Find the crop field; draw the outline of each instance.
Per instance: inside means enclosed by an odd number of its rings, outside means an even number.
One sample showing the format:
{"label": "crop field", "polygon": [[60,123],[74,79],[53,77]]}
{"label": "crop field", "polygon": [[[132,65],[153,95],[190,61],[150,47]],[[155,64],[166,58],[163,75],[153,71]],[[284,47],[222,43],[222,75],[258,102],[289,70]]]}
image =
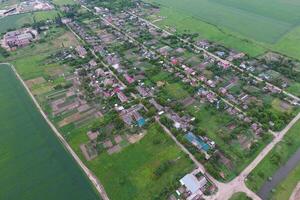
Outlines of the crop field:
{"label": "crop field", "polygon": [[15,29],[20,28],[25,25],[27,24],[31,24],[35,21],[32,19],[35,19],[37,21],[42,21],[54,19],[56,17],[57,17],[58,12],[56,11],[41,11],[37,12],[31,13],[26,13],[22,14],[14,15],[6,17],[0,19],[0,34],[3,33],[4,33],[10,29]]}
{"label": "crop field", "polygon": [[51,200],[54,199],[60,200],[67,199],[82,199],[95,200],[99,198],[92,186],[79,167],[57,139],[48,125],[37,110],[27,93],[18,80],[9,66],[5,65],[0,65],[0,144],[1,148],[0,159],[0,186],[0,199],[6,199],[15,200],[20,199],[24,200],[39,199]]}
{"label": "crop field", "polygon": [[[159,195],[168,187],[174,186],[182,176],[191,171],[194,165],[192,163],[180,149],[163,131],[157,124],[151,124],[147,133],[141,141],[124,148],[121,152],[110,155],[103,151],[95,160],[87,162],[87,164],[102,182],[108,194],[112,200],[132,200],[155,199],[156,197],[160,197],[163,199],[167,199]],[[86,132],[82,131],[76,131],[71,133],[70,143],[76,151],[80,152],[79,148],[79,144],[87,140]],[[173,162],[160,176],[155,175],[155,171],[166,162]]]}
{"label": "crop field", "polygon": [[300,7],[300,2],[295,0],[290,0],[286,1],[282,0],[266,0],[262,1],[258,0],[249,1],[229,0],[187,0],[183,1],[175,0],[145,0],[161,6],[161,12],[158,14],[167,18],[158,22],[158,24],[176,27],[178,31],[188,30],[200,33],[200,38],[213,40],[245,52],[255,56],[267,49],[274,49],[289,55],[300,58],[299,49],[299,45],[291,43],[290,39],[299,38],[296,33],[299,33]]}
{"label": "crop field", "polygon": [[14,15],[0,19],[0,34],[5,32],[10,29],[20,28],[24,25],[33,23],[33,20],[30,13],[26,13],[24,14]]}
{"label": "crop field", "polygon": [[77,3],[73,0],[53,0],[52,3],[58,5],[58,6],[67,5],[72,5]]}

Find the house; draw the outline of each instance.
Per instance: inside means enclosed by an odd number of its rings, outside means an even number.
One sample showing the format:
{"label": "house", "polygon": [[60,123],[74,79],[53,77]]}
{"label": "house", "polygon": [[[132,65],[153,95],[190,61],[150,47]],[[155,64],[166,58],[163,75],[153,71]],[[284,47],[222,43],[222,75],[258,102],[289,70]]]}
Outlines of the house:
{"label": "house", "polygon": [[152,99],[149,100],[149,101],[158,111],[162,111],[163,110],[163,106],[162,106],[155,101],[156,100],[152,98]]}
{"label": "house", "polygon": [[230,67],[230,62],[225,60],[221,61],[217,64],[220,66],[224,69],[226,70],[227,69]]}
{"label": "house", "polygon": [[189,195],[187,199],[188,200],[196,199],[196,197],[198,197],[202,196],[203,193],[202,193],[201,189],[205,187],[205,186],[208,182],[206,178],[203,176],[198,179],[195,175],[191,174],[187,174],[181,179],[180,180],[181,185],[184,186]]}
{"label": "house", "polygon": [[100,133],[98,131],[94,132],[93,131],[89,131],[88,133],[87,131],[87,135],[90,141],[92,141],[96,140],[98,136]]}
{"label": "house", "polygon": [[89,65],[92,67],[96,67],[97,66],[97,62],[95,60],[91,60],[90,62],[89,60]]}
{"label": "house", "polygon": [[87,52],[85,48],[81,46],[77,46],[76,49],[75,49],[81,58],[85,58],[85,57],[87,54]]}
{"label": "house", "polygon": [[122,91],[118,91],[120,92],[117,92],[117,96],[122,103],[129,101],[128,100],[128,99]]}
{"label": "house", "polygon": [[125,74],[124,77],[129,84],[131,84],[135,81],[134,78],[133,78],[127,74]]}
{"label": "house", "polygon": [[195,135],[191,132],[188,132],[185,136],[185,138],[200,150],[202,150],[206,152],[210,149],[210,146],[206,143],[205,143],[203,139]]}

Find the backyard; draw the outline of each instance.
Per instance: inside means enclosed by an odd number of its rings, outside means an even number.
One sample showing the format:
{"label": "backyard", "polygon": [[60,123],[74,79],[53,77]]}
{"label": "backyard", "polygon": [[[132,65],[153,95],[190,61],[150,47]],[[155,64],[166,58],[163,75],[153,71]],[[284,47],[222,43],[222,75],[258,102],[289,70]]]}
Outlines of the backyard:
{"label": "backyard", "polygon": [[[125,199],[123,200],[137,199],[153,199],[157,198],[170,188],[171,188],[175,185],[179,184],[178,180],[193,169],[193,165],[191,161],[162,130],[157,124],[151,124],[146,135],[141,141],[124,148],[121,152],[110,155],[103,151],[96,159],[86,163],[91,169],[101,180],[108,194],[112,200]],[[80,155],[79,144],[87,141],[87,137],[84,131],[76,131],[71,133],[69,141],[72,146]],[[159,177],[155,173],[161,166],[168,162],[172,163]]]}

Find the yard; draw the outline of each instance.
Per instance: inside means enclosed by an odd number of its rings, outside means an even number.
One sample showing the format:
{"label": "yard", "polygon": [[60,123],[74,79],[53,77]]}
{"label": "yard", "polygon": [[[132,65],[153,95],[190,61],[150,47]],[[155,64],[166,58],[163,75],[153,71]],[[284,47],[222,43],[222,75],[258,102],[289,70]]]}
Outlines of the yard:
{"label": "yard", "polygon": [[217,149],[221,151],[226,158],[229,159],[231,164],[227,164],[227,166],[221,163],[218,164],[216,161],[211,159],[208,163],[217,166],[215,173],[224,172],[224,178],[219,180],[226,181],[233,179],[240,171],[242,171],[247,164],[256,156],[259,150],[263,148],[266,141],[257,142],[254,148],[248,148],[247,145],[243,146],[244,142],[240,142],[239,137],[247,141],[251,144],[255,139],[252,132],[250,130],[249,125],[245,127],[238,125],[238,122],[232,117],[228,114],[224,112],[217,111],[205,104],[196,104],[189,107],[188,110],[196,119],[197,123],[195,127],[198,133],[202,133],[203,134],[212,140],[217,143]]}
{"label": "yard", "polygon": [[239,192],[240,193],[236,193],[229,199],[232,200],[250,200],[252,199],[248,197],[245,193]]}
{"label": "yard", "polygon": [[[125,148],[119,153],[109,155],[105,152],[103,152],[94,160],[87,163],[90,169],[98,176],[105,188],[108,194],[112,200],[117,200],[121,199],[125,200],[154,199],[159,197],[163,197],[163,192],[174,185],[179,183],[178,180],[184,175],[193,169],[193,164],[179,148],[163,131],[157,124],[152,124],[148,130],[146,136],[140,141]],[[69,141],[72,146],[79,151],[79,144],[87,141],[87,137],[85,133],[79,131],[70,137]],[[155,171],[166,162],[171,162],[172,164],[159,176],[155,175]]]}
{"label": "yard", "polygon": [[189,96],[188,92],[185,90],[184,90],[183,86],[179,83],[173,83],[171,84],[167,84],[164,89],[163,89],[170,98],[177,100],[181,100]]}

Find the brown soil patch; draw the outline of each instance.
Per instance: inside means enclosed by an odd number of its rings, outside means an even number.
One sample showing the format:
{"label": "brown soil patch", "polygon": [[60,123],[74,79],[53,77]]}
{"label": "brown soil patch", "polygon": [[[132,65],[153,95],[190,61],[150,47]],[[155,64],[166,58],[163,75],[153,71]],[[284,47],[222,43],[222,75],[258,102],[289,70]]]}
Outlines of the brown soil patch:
{"label": "brown soil patch", "polygon": [[32,86],[39,84],[45,83],[47,81],[42,77],[39,77],[25,81],[26,85],[30,88],[32,88]]}
{"label": "brown soil patch", "polygon": [[144,132],[143,132],[139,134],[127,135],[127,140],[132,144],[133,144],[141,140],[146,134],[145,130]]}

